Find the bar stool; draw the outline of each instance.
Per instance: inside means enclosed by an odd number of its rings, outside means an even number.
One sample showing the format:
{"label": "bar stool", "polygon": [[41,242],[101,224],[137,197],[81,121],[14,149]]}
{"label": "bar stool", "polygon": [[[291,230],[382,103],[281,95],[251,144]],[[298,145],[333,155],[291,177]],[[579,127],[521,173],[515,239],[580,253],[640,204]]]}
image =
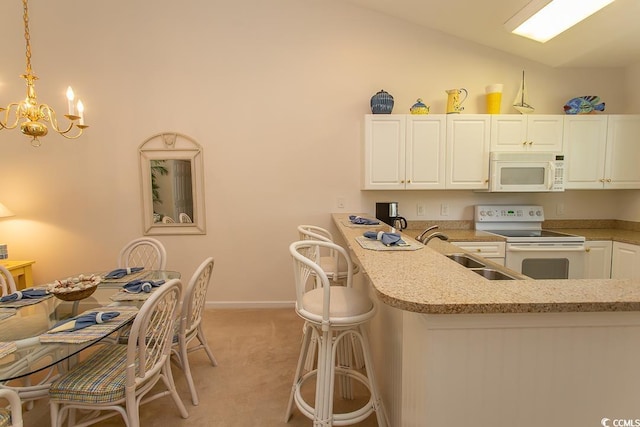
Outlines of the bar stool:
{"label": "bar stool", "polygon": [[[332,249],[323,249],[316,254],[317,257],[315,261],[319,264],[329,279],[334,282],[343,282],[347,276],[347,268],[346,261],[339,256],[338,252]],[[321,227],[313,225],[299,225],[297,228],[300,240],[314,240],[335,243],[332,234],[327,230]],[[362,368],[364,363],[360,347],[346,340],[339,350],[339,354],[341,358],[348,358],[350,353],[353,352],[356,367]],[[343,378],[340,384],[342,398],[353,398],[353,394],[350,380]],[[309,370],[312,369],[315,359],[314,355],[316,347],[315,339],[312,339],[308,358],[305,363],[305,369]],[[359,266],[353,263],[353,274],[359,273]],[[346,258],[350,258],[347,254]]]}
{"label": "bar stool", "polygon": [[[336,251],[331,249],[322,251],[325,253],[319,254],[319,264],[323,269],[330,280],[337,282],[345,279],[347,275],[346,264],[341,261]],[[318,226],[310,225],[299,225],[297,228],[300,240],[315,240],[335,243],[332,234],[327,230]],[[354,263],[354,270],[353,274],[357,274],[359,271],[359,266]]]}
{"label": "bar stool", "polygon": [[[313,420],[314,427],[352,424],[362,421],[375,411],[379,427],[388,426],[385,413],[376,384],[366,325],[376,312],[375,306],[368,296],[352,287],[353,265],[345,249],[333,243],[314,240],[305,240],[292,243],[288,249],[293,257],[296,292],[296,312],[305,322],[303,341],[285,417],[285,422],[291,418],[294,402],[302,414]],[[360,408],[350,412],[337,414],[333,414],[333,395],[336,375],[356,380],[366,387],[370,394],[370,399]],[[320,249],[330,249],[336,251],[347,267],[344,286],[331,286],[327,275],[316,261]],[[364,360],[364,374],[346,364],[336,366],[338,349],[344,339],[351,340],[352,336],[361,347]],[[318,344],[318,360],[316,368],[303,373],[304,364],[313,337]],[[301,389],[306,380],[316,378],[315,402],[313,406],[306,402],[302,396]]]}

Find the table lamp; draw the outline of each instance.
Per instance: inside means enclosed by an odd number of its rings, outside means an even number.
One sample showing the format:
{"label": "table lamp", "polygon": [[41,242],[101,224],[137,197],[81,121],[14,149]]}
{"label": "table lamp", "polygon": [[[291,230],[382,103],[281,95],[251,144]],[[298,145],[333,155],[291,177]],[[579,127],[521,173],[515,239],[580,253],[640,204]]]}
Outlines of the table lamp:
{"label": "table lamp", "polygon": [[[2,218],[14,216],[14,213],[7,208],[1,203],[0,204],[0,218]],[[0,244],[0,259],[7,259],[8,257],[7,245],[5,244]]]}

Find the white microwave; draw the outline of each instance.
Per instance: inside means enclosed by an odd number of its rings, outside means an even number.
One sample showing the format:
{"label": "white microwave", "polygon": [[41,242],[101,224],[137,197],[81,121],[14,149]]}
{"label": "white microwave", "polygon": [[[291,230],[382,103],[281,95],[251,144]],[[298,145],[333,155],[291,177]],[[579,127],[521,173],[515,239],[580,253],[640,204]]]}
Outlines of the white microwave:
{"label": "white microwave", "polygon": [[557,192],[564,191],[564,154],[541,152],[491,152],[490,157],[490,172],[489,191],[494,192]]}

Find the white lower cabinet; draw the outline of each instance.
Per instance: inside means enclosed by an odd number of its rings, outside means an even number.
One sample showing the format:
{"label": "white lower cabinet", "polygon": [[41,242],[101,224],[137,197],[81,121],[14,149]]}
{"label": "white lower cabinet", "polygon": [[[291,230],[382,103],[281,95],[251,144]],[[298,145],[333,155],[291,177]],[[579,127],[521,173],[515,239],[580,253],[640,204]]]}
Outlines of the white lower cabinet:
{"label": "white lower cabinet", "polygon": [[611,278],[616,279],[625,279],[629,278],[634,279],[640,278],[640,245],[636,245],[619,242],[613,242],[612,257]]}
{"label": "white lower cabinet", "polygon": [[585,256],[585,262],[584,279],[607,279],[611,278],[612,250],[613,242],[609,240],[604,241],[589,241],[585,242],[586,255]]}
{"label": "white lower cabinet", "polygon": [[458,242],[451,242],[452,244],[461,248],[469,252],[488,259],[493,262],[504,266],[505,262],[505,249],[506,245],[505,242],[476,242],[460,241]]}

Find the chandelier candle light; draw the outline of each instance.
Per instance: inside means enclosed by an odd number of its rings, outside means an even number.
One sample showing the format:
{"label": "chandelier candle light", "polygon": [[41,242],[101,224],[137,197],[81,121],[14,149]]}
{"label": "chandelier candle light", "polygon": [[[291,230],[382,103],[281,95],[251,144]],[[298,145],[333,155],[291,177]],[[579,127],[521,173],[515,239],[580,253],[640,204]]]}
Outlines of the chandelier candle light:
{"label": "chandelier candle light", "polygon": [[26,46],[26,73],[20,76],[26,81],[27,89],[27,96],[23,101],[11,103],[5,108],[0,107],[0,129],[15,129],[20,123],[20,129],[23,134],[32,137],[31,143],[35,148],[41,145],[39,137],[47,135],[48,129],[44,122],[49,122],[54,131],[69,139],[77,139],[88,126],[84,124],[84,105],[80,99],[74,104],[75,95],[70,86],[67,90],[68,112],[65,116],[70,122],[67,128],[60,128],[57,119],[54,109],[46,104],[38,104],[35,87],[35,81],[38,77],[33,74],[31,66],[31,49],[29,27],[29,21],[27,0],[23,0],[23,6],[24,12],[23,16]]}

